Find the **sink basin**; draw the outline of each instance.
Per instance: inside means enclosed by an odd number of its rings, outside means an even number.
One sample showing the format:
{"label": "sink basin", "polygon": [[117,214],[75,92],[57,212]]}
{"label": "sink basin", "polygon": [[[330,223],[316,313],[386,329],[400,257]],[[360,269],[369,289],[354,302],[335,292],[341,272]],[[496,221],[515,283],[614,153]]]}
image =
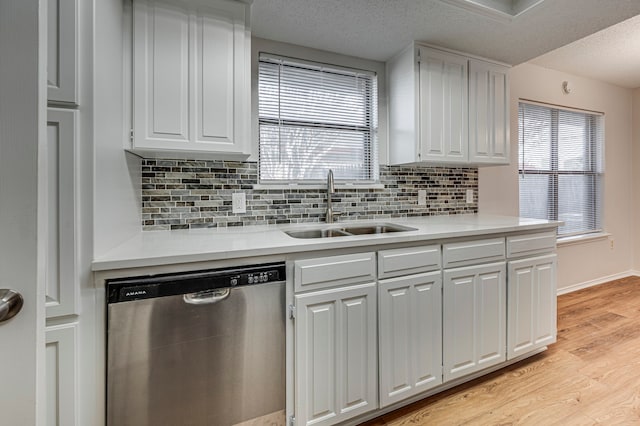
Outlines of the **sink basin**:
{"label": "sink basin", "polygon": [[417,230],[414,228],[392,224],[373,224],[371,225],[358,225],[329,228],[321,228],[302,230],[285,231],[286,234],[294,238],[325,238],[345,236],[368,235],[382,234],[395,232],[412,231]]}
{"label": "sink basin", "polygon": [[343,231],[339,228],[332,228],[328,229],[315,229],[295,231],[288,231],[285,233],[292,237],[297,238],[325,238],[341,236],[347,236],[352,235]]}
{"label": "sink basin", "polygon": [[378,225],[363,226],[345,227],[344,231],[354,235],[379,234],[395,232],[410,231],[416,230],[417,229],[398,225],[386,224],[376,224]]}

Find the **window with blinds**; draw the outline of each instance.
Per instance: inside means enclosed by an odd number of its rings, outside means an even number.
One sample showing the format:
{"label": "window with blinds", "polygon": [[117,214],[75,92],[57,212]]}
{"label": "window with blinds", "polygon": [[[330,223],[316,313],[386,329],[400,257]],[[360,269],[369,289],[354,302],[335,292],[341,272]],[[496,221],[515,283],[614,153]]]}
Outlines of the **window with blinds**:
{"label": "window with blinds", "polygon": [[378,181],[377,140],[377,83],[375,73],[263,54],[259,56],[259,177],[261,183],[280,183],[287,182],[308,183],[325,182],[329,168],[333,170],[336,180],[364,183]]}
{"label": "window with blinds", "polygon": [[604,118],[602,114],[563,109],[533,103],[519,102],[519,191],[520,215],[525,217],[563,221],[564,225],[558,228],[558,236],[571,236],[601,231],[602,192],[603,178],[603,134]]}

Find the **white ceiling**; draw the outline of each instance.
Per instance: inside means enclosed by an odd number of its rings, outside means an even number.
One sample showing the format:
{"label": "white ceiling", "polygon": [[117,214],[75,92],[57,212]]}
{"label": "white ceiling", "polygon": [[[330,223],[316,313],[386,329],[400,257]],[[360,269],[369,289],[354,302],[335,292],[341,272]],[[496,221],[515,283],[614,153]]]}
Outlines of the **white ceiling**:
{"label": "white ceiling", "polygon": [[384,62],[415,39],[512,64],[524,62],[629,18],[640,14],[640,0],[547,0],[511,20],[500,20],[476,13],[440,0],[254,0],[252,8],[252,32],[255,36]]}
{"label": "white ceiling", "polygon": [[545,67],[608,82],[620,86],[628,88],[640,88],[640,15],[630,19],[536,58],[529,62]]}

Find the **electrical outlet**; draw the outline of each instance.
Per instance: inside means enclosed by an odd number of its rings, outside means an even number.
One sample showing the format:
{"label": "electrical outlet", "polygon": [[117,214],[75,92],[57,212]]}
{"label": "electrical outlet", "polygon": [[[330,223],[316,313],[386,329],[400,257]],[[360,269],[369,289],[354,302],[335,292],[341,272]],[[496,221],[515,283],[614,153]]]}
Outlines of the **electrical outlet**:
{"label": "electrical outlet", "polygon": [[237,193],[233,193],[232,196],[232,212],[235,213],[246,213],[246,196],[244,192],[241,192]]}
{"label": "electrical outlet", "polygon": [[610,249],[613,250],[614,248],[614,241],[612,238],[610,241]]}
{"label": "electrical outlet", "polygon": [[474,201],[474,191],[471,189],[467,189],[466,192],[466,203],[468,204],[472,204]]}
{"label": "electrical outlet", "polygon": [[423,189],[424,190],[418,190],[418,205],[422,206],[426,206],[426,199],[427,191]]}

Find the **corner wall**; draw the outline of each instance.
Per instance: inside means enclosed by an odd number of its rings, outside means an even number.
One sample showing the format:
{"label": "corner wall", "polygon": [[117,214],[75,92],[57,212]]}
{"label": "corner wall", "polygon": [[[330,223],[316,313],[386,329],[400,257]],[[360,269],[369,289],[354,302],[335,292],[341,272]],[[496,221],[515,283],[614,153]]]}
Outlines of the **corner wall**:
{"label": "corner wall", "polygon": [[[634,203],[632,157],[633,152],[632,135],[632,98],[640,106],[640,95],[629,89],[529,64],[523,64],[513,68],[510,73],[511,163],[507,166],[480,168],[479,173],[479,213],[518,215],[518,99],[525,99],[605,113],[605,172],[603,224],[605,232],[610,233],[610,237],[558,247],[558,289],[561,291],[628,273],[633,267],[634,236],[632,232],[636,209]],[[569,81],[572,91],[568,96],[562,92],[561,87],[564,80]],[[636,112],[636,130],[638,130],[638,112]],[[640,151],[635,156],[640,161]]]}
{"label": "corner wall", "polygon": [[633,90],[633,97],[632,101],[633,107],[632,145],[633,153],[633,203],[632,218],[634,227],[632,232],[634,244],[633,270],[640,271],[640,88]]}
{"label": "corner wall", "polygon": [[130,3],[119,0],[95,0],[94,57],[94,86],[93,106],[94,130],[94,257],[99,257],[111,249],[140,232],[141,198],[140,177],[141,159],[124,151],[125,136],[130,120],[130,95],[126,88],[130,78],[130,65],[123,54],[131,51],[130,28]]}

